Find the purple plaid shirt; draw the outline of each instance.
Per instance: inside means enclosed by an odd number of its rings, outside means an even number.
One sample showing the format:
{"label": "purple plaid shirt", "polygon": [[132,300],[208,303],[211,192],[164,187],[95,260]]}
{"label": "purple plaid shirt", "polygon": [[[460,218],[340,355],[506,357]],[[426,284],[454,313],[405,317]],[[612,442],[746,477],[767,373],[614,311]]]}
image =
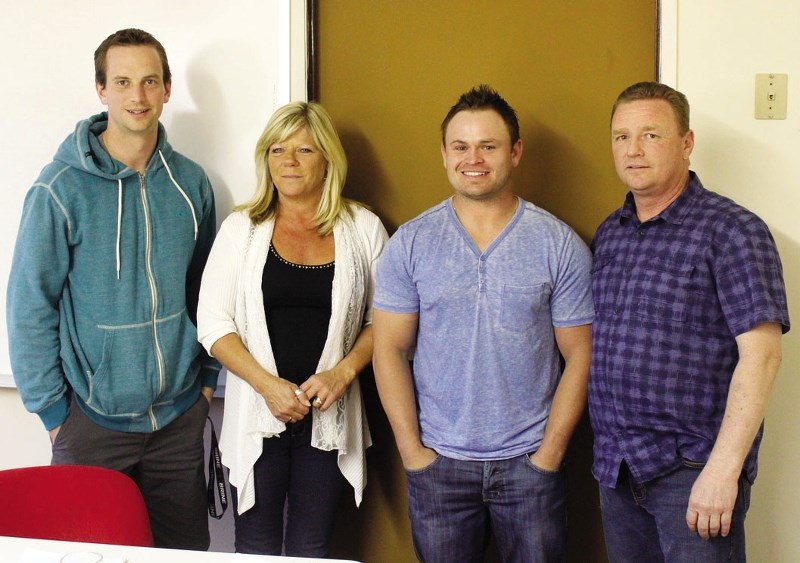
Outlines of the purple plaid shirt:
{"label": "purple plaid shirt", "polygon": [[[723,418],[729,386],[739,356],[735,337],[766,321],[781,324],[785,333],[790,327],[781,262],[773,239],[765,223],[752,213],[724,197],[705,189],[692,171],[687,189],[662,214],[641,224],[637,218],[633,198],[629,193],[623,207],[604,220],[591,243],[595,257],[592,276],[595,310],[589,400],[590,416],[595,436],[593,473],[601,485],[615,487],[621,462],[625,460],[636,482],[646,482],[676,470],[686,460],[707,462]],[[761,430],[743,466],[751,483],[756,477],[758,452]]]}

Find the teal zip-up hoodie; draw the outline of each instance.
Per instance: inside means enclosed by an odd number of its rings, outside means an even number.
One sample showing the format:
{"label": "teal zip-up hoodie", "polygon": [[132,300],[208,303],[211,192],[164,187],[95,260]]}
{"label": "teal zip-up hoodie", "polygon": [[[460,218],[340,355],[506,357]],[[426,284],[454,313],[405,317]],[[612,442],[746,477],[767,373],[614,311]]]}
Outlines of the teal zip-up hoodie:
{"label": "teal zip-up hoodie", "polygon": [[160,123],[156,150],[142,175],[110,157],[97,138],[107,127],[106,112],[80,122],[59,148],[52,163],[46,166],[26,197],[7,290],[7,318],[11,364],[15,381],[27,410],[38,414],[48,430],[60,426],[68,414],[70,395],[91,420],[112,430],[150,432],[160,429],[188,409],[198,399],[201,386],[215,387],[220,364],[208,358],[198,343],[194,319],[201,276],[215,233],[214,197],[208,178],[198,165],[171,149]]}

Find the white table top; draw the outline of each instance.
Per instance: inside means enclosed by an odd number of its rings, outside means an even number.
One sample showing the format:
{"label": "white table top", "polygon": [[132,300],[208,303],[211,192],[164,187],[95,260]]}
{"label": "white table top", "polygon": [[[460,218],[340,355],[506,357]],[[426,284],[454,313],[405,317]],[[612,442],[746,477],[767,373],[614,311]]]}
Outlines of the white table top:
{"label": "white table top", "polygon": [[103,555],[105,560],[112,557],[126,558],[128,563],[311,563],[315,562],[336,563],[354,563],[341,560],[271,556],[265,556],[212,552],[206,552],[137,547],[101,544],[81,543],[0,536],[0,562],[5,563],[19,563],[27,549],[55,554],[55,562],[63,555],[82,552],[92,552]]}

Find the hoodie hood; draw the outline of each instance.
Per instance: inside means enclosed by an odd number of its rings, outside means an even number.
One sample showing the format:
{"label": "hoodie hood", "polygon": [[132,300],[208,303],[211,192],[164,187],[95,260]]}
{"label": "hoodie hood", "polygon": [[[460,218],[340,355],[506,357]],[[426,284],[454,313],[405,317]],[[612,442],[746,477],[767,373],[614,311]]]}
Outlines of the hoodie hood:
{"label": "hoodie hood", "polygon": [[[116,212],[117,222],[115,253],[117,280],[120,276],[121,254],[121,235],[123,216],[123,179],[139,172],[112,158],[102,144],[99,137],[108,127],[108,115],[106,111],[77,123],[75,131],[67,137],[57,150],[54,160],[88,173],[111,181],[118,191]],[[172,154],[172,149],[166,139],[166,130],[159,121],[156,149],[145,170],[146,174],[155,173],[162,165],[173,186],[181,195],[190,209],[193,222],[195,241],[198,234],[198,222],[196,210],[185,191],[176,180],[167,162]]]}
{"label": "hoodie hood", "polygon": [[[111,157],[100,141],[99,136],[108,128],[108,112],[102,112],[77,123],[74,132],[69,135],[60,146],[55,155],[54,160],[96,176],[115,181],[129,176],[137,172]],[[159,121],[158,132],[158,138],[155,152],[148,165],[148,171],[162,165],[162,160],[159,155],[169,160],[173,150],[167,141],[166,130]]]}

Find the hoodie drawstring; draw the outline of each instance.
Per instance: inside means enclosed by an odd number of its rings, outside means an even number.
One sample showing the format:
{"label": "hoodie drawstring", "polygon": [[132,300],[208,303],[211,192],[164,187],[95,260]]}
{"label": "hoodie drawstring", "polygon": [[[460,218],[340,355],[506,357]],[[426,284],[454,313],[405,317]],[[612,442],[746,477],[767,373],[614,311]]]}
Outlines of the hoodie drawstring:
{"label": "hoodie drawstring", "polygon": [[190,199],[174,178],[165,158],[161,150],[159,150],[159,155],[164,166],[168,174],[170,179],[176,188],[181,194],[186,201],[190,209],[192,215],[194,226],[194,240],[197,241],[198,229],[198,224],[195,211]]}
{"label": "hoodie drawstring", "polygon": [[120,279],[121,257],[120,247],[121,231],[122,207],[122,180],[118,178],[118,199],[117,222],[116,251],[116,276],[118,281]]}
{"label": "hoodie drawstring", "polygon": [[[116,252],[116,270],[117,280],[120,280],[121,258],[121,252],[120,248],[121,244],[122,208],[123,199],[122,186],[122,180],[118,178],[118,198],[117,221]],[[194,240],[197,241],[198,231],[198,223],[194,207],[190,199],[174,178],[165,158],[159,149],[159,156],[172,183],[186,201],[190,209],[193,221],[194,231]]]}

